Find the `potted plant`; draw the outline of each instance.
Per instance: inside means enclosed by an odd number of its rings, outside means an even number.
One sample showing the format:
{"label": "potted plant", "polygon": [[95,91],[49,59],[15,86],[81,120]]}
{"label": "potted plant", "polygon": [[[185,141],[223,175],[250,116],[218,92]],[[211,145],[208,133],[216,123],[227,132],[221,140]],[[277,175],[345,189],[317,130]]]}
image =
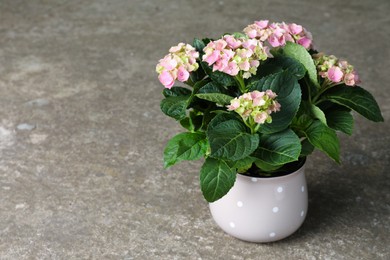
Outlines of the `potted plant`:
{"label": "potted plant", "polygon": [[[360,81],[356,69],[346,61],[331,55],[326,55],[313,49],[311,33],[298,24],[271,23],[265,20],[254,22],[239,33],[227,34],[218,39],[195,39],[192,45],[181,43],[171,48],[168,55],[160,60],[156,68],[160,82],[165,86],[161,108],[164,113],[179,122],[187,131],[176,135],[168,142],[164,151],[164,166],[167,168],[183,160],[195,160],[205,157],[204,163],[200,171],[200,186],[205,199],[209,202],[211,212],[218,225],[226,232],[241,239],[254,242],[267,242],[281,239],[293,233],[302,224],[307,212],[307,191],[304,173],[304,165],[306,158],[316,147],[340,164],[338,131],[351,136],[353,125],[352,109],[373,122],[383,121],[378,104],[370,93],[357,85]],[[181,86],[174,86],[176,81],[182,82]]]}

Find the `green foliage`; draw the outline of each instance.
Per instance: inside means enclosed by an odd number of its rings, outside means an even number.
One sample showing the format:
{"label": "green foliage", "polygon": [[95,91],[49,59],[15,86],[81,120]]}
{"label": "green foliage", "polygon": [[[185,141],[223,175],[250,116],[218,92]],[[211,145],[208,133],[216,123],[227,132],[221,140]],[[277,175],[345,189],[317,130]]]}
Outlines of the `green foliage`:
{"label": "green foliage", "polygon": [[257,74],[249,78],[249,82],[253,82],[258,80],[266,76],[286,71],[295,76],[298,80],[303,78],[307,71],[303,64],[295,59],[285,56],[281,56],[279,55],[272,59],[267,60],[263,65],[258,68]]}
{"label": "green foliage", "polygon": [[357,86],[351,87],[344,85],[340,85],[329,90],[325,93],[323,98],[356,111],[357,112],[368,119],[375,122],[379,122],[384,121],[377,103],[373,97],[369,92],[362,88]]}
{"label": "green foliage", "polygon": [[215,117],[210,124],[207,131],[207,137],[209,141],[211,150],[210,156],[216,158],[235,161],[239,160],[248,156],[258,147],[259,141],[259,136],[256,134],[251,134],[247,132],[248,128],[241,122],[237,120],[233,119],[225,121],[221,121],[221,117],[225,117],[223,113]]}
{"label": "green foliage", "polygon": [[277,55],[281,55],[289,57],[294,59],[298,61],[304,66],[307,71],[308,77],[312,85],[318,88],[320,87],[317,77],[317,71],[315,65],[311,56],[307,50],[302,46],[298,44],[290,42],[287,42],[285,46],[281,49],[280,50],[281,54],[276,53]]}
{"label": "green foliage", "polygon": [[301,144],[299,139],[297,135],[290,129],[283,130],[285,131],[272,134],[265,134],[261,135],[260,140],[259,146],[253,155],[256,159],[265,163],[272,166],[278,166],[294,161],[298,160],[300,154],[301,148]]}
{"label": "green foliage", "polygon": [[171,96],[166,98],[161,101],[160,107],[163,113],[177,120],[181,120],[185,118],[186,116],[186,111],[188,103],[189,96]]}
{"label": "green foliage", "polygon": [[204,133],[180,133],[171,139],[167,144],[164,151],[164,167],[167,168],[181,161],[186,160],[196,160],[200,158],[205,155],[208,147],[208,143],[206,137]]}
{"label": "green foliage", "polygon": [[328,111],[326,111],[326,116],[329,128],[340,131],[348,135],[352,135],[353,127],[353,118],[349,110],[348,109],[344,109],[340,108],[342,109],[336,109]]}
{"label": "green foliage", "polygon": [[201,169],[200,174],[200,179],[201,189],[203,194],[205,198],[208,202],[213,202],[219,199],[225,195],[233,186],[236,178],[236,172],[231,168],[228,165],[225,161],[212,158],[207,158]]}
{"label": "green foliage", "polygon": [[215,103],[221,105],[228,105],[233,98],[233,97],[230,96],[225,94],[219,93],[202,93],[200,94],[196,94],[195,96],[201,99],[207,100]]}
{"label": "green foliage", "polygon": [[277,99],[281,106],[281,110],[272,115],[272,123],[263,125],[260,129],[260,132],[269,134],[278,132],[283,130],[287,128],[290,124],[298,110],[301,100],[301,90],[297,80],[292,74],[287,71],[283,71],[276,74],[272,74],[252,83],[249,87],[250,91],[258,90],[259,91],[264,91],[270,89],[278,95]]}
{"label": "green foliage", "polygon": [[328,127],[319,120],[314,120],[309,127],[304,130],[305,135],[313,146],[326,153],[330,157],[338,163],[340,163],[340,159],[339,156],[340,154],[339,141],[337,136],[335,130]]}
{"label": "green foliage", "polygon": [[187,96],[191,95],[192,91],[189,89],[181,87],[180,87],[175,86],[170,89],[165,88],[163,91],[163,95],[166,97],[183,96]]}

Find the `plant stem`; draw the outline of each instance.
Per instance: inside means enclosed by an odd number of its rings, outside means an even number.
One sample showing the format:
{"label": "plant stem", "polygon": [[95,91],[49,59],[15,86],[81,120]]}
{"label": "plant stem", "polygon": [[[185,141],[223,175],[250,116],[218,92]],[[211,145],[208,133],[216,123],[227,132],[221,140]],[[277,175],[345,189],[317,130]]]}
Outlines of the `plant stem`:
{"label": "plant stem", "polygon": [[193,87],[194,86],[194,82],[192,80],[190,76],[187,81],[185,83],[190,86]]}
{"label": "plant stem", "polygon": [[326,79],[325,80],[321,87],[322,87],[322,88],[313,99],[313,104],[317,104],[322,101],[320,101],[318,102],[319,97],[326,91],[335,86],[340,84],[342,83],[333,83],[333,84]]}
{"label": "plant stem", "polygon": [[242,72],[240,70],[240,73],[236,76],[234,77],[238,83],[240,91],[242,92],[240,93],[246,93],[246,89],[244,81],[242,76]]}

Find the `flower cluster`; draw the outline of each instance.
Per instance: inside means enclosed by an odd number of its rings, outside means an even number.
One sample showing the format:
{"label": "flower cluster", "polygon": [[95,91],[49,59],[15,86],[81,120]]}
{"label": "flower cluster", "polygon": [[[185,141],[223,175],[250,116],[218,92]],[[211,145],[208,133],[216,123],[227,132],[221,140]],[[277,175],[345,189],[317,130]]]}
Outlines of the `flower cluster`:
{"label": "flower cluster", "polygon": [[156,67],[156,70],[159,75],[159,80],[165,87],[170,89],[173,85],[176,79],[182,82],[184,82],[188,80],[190,74],[189,73],[198,69],[199,65],[195,60],[199,57],[199,53],[189,44],[180,43],[176,46],[171,47],[168,54],[164,58],[160,60]]}
{"label": "flower cluster", "polygon": [[233,76],[238,75],[240,71],[243,71],[243,78],[248,78],[252,75],[255,75],[261,60],[266,60],[268,56],[268,48],[263,46],[261,42],[255,39],[236,38],[232,35],[225,35],[223,38],[218,40],[209,42],[204,49],[205,54],[203,57],[203,61],[207,62],[209,66],[213,65],[213,71],[220,71]]}
{"label": "flower cluster", "polygon": [[273,47],[284,46],[288,41],[297,43],[309,50],[312,46],[312,37],[311,33],[301,26],[294,23],[289,24],[283,23],[271,23],[270,25],[268,20],[260,20],[262,21],[257,21],[253,24],[247,26],[244,30],[248,37],[254,39],[254,38],[258,39],[263,42],[267,41]]}
{"label": "flower cluster", "polygon": [[332,55],[324,55],[323,53],[313,54],[313,58],[317,68],[318,73],[321,77],[326,79],[332,83],[330,84],[339,83],[344,83],[349,86],[353,86],[360,83],[360,80],[357,72],[352,65],[350,65],[347,61],[338,59],[338,58]]}
{"label": "flower cluster", "polygon": [[281,106],[275,99],[278,96],[271,90],[266,90],[265,92],[261,92],[256,90],[256,91],[246,93],[237,98],[231,99],[231,104],[227,106],[228,110],[237,112],[243,119],[246,124],[253,130],[254,125],[258,130],[259,125],[266,123],[271,123],[272,121],[271,113],[279,111]]}

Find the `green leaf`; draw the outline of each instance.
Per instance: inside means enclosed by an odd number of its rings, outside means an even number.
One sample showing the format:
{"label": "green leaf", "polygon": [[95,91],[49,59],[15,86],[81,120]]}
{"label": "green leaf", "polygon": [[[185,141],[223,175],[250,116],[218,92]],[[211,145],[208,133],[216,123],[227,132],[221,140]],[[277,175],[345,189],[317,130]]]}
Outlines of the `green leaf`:
{"label": "green leaf", "polygon": [[275,171],[282,167],[282,165],[277,165],[277,166],[269,164],[265,162],[260,160],[256,160],[255,163],[256,166],[263,172],[267,172],[267,173]]}
{"label": "green leaf", "polygon": [[250,80],[248,81],[252,82],[256,79],[257,80],[263,77],[267,76],[271,74],[275,74],[286,70],[296,77],[298,79],[300,79],[304,77],[306,73],[306,68],[299,62],[295,59],[284,56],[276,56],[275,58],[269,59],[265,63],[258,67],[258,69],[257,74],[248,79]]}
{"label": "green leaf", "polygon": [[250,169],[253,163],[256,159],[253,157],[247,156],[247,157],[240,159],[241,160],[227,162],[231,168],[236,169],[237,169],[237,172],[242,173],[246,172],[249,168]]}
{"label": "green leaf", "polygon": [[348,135],[352,135],[353,127],[353,122],[354,124],[353,118],[351,114],[348,110],[343,110],[337,109],[339,110],[330,110],[328,113],[326,110],[326,115],[328,123],[328,126],[333,129],[336,130],[343,132]]}
{"label": "green leaf", "polygon": [[314,118],[319,119],[323,124],[327,125],[327,120],[324,113],[320,108],[313,104],[310,104],[310,110]]}
{"label": "green leaf", "polygon": [[304,132],[306,136],[312,145],[320,150],[324,152],[338,163],[340,163],[340,159],[339,157],[340,151],[339,144],[339,140],[334,130],[328,127],[318,120],[314,120],[313,122]]}
{"label": "green leaf", "polygon": [[191,132],[194,132],[200,129],[201,128],[204,115],[201,114],[192,110],[191,112],[190,110],[189,116],[181,120],[180,119],[180,124],[185,128]]}
{"label": "green leaf", "polygon": [[161,101],[160,106],[161,109],[163,113],[177,120],[181,120],[185,118],[186,116],[186,110],[188,102],[189,96],[173,96],[165,98]]}
{"label": "green leaf", "polygon": [[258,148],[253,154],[253,156],[262,161],[268,164],[275,166],[281,165],[298,160],[300,154],[301,148],[301,144],[299,138],[291,129],[287,129],[282,132],[271,134],[265,134],[261,135],[260,139],[260,143]]}
{"label": "green leaf", "polygon": [[206,93],[224,93],[225,91],[225,89],[217,83],[212,81],[208,83],[201,88],[200,88],[198,92],[199,94]]}
{"label": "green leaf", "polygon": [[270,75],[261,79],[261,80],[254,82],[249,86],[251,91],[257,90],[264,91],[270,89],[278,95],[276,99],[281,105],[281,108],[279,112],[273,113],[271,114],[272,118],[272,123],[268,124],[265,124],[260,127],[260,132],[269,134],[281,131],[287,128],[290,124],[297,112],[301,101],[301,90],[297,80],[292,74],[287,71],[279,73]]}
{"label": "green leaf", "polygon": [[304,139],[301,143],[302,147],[300,155],[300,157],[305,157],[311,154],[314,150],[314,146],[310,143],[308,139]]}
{"label": "green leaf", "polygon": [[344,85],[339,85],[326,92],[323,97],[333,102],[344,106],[354,110],[371,121],[378,122],[384,121],[379,107],[376,101],[372,95],[367,91],[359,86],[351,87]]}
{"label": "green leaf", "polygon": [[220,93],[204,93],[202,94],[196,94],[195,96],[201,99],[202,99],[217,103],[217,104],[224,105],[230,104],[230,101],[235,98],[228,95]]}
{"label": "green leaf", "polygon": [[317,70],[315,66],[314,62],[311,56],[307,50],[302,46],[298,44],[290,42],[287,42],[285,46],[283,47],[282,51],[285,56],[298,60],[306,69],[308,74],[308,76],[312,84],[318,88],[320,87],[317,77]]}
{"label": "green leaf", "polygon": [[187,96],[191,94],[191,90],[181,87],[177,87],[175,86],[170,89],[166,88],[163,90],[163,94],[165,97],[178,96]]}
{"label": "green leaf", "polygon": [[219,84],[225,87],[237,85],[235,79],[231,76],[225,73],[218,71],[212,71],[212,69],[207,63],[203,62],[201,62],[201,65],[204,70],[209,77],[214,81]]}
{"label": "green leaf", "polygon": [[[254,135],[247,133],[247,129],[245,125],[241,122],[237,120],[230,120],[222,122],[218,124],[213,123],[213,121],[219,121],[220,115],[217,115],[210,123],[207,132],[207,137],[210,143],[211,151],[210,156],[216,158],[235,161],[246,157],[250,155],[257,147],[259,143],[259,136],[255,133]],[[222,116],[225,114],[221,114]]]}
{"label": "green leaf", "polygon": [[213,202],[221,198],[228,193],[235,183],[236,175],[235,171],[230,168],[224,161],[211,158],[207,158],[201,169],[200,174],[200,182],[201,188],[203,195],[208,202]]}
{"label": "green leaf", "polygon": [[240,116],[237,113],[233,112],[229,112],[223,111],[225,112],[220,113],[216,116],[210,121],[208,126],[208,130],[210,130],[214,128],[218,125],[224,122],[231,120],[241,120]]}
{"label": "green leaf", "polygon": [[202,40],[195,38],[194,38],[193,42],[193,46],[199,53],[203,53],[203,50],[205,46],[204,42]]}
{"label": "green leaf", "polygon": [[208,148],[208,144],[204,133],[181,133],[172,138],[167,144],[164,151],[164,167],[167,168],[181,161],[186,160],[196,160],[204,156]]}

